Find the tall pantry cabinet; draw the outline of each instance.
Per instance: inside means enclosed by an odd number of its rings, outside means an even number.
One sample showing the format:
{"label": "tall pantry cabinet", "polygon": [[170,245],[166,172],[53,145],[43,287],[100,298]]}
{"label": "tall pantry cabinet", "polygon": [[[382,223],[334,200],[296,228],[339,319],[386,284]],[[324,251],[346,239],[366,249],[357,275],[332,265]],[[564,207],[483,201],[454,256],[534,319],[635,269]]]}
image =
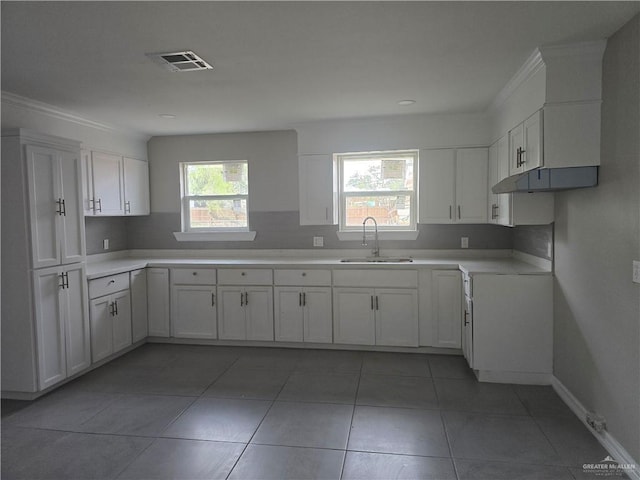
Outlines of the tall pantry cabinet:
{"label": "tall pantry cabinet", "polygon": [[2,130],[1,212],[2,218],[2,396],[12,398],[33,398],[39,392],[89,367],[91,362],[85,266],[85,242],[81,190],[80,143],[76,141],[40,134],[24,129]]}

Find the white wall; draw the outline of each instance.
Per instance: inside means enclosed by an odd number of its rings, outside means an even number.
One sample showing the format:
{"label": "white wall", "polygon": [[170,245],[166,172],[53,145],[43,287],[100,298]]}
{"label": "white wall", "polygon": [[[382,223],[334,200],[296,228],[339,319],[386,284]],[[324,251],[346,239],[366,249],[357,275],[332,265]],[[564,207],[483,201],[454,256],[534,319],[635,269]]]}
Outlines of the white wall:
{"label": "white wall", "polygon": [[556,193],[555,252],[555,297],[554,374],[587,409],[605,415],[610,432],[636,460],[640,460],[640,285],[632,283],[632,260],[640,258],[640,69],[640,15],[636,17],[609,39],[603,63],[602,146],[601,151],[600,184],[596,188]]}
{"label": "white wall", "polygon": [[194,161],[247,160],[249,165],[250,188],[249,195],[249,211],[298,211],[298,171],[296,134],[293,130],[281,131],[223,134],[189,135],[154,137],[148,142],[148,150],[150,165],[151,212],[180,212],[179,162]]}
{"label": "white wall", "polygon": [[72,118],[62,111],[59,115],[52,113],[47,113],[50,107],[38,102],[24,102],[21,98],[16,103],[13,96],[3,96],[1,122],[3,128],[26,128],[42,133],[76,140],[81,142],[85,145],[95,149],[110,151],[137,158],[145,159],[147,155],[147,148],[146,143],[149,136],[133,133],[129,133],[112,129],[89,126],[89,121],[85,124],[75,122],[65,118]]}
{"label": "white wall", "polygon": [[487,114],[480,114],[415,115],[393,116],[346,120],[335,120],[302,124],[295,126],[298,133],[298,154],[303,155],[399,149],[413,149],[464,146],[488,146],[490,138],[490,127]]}

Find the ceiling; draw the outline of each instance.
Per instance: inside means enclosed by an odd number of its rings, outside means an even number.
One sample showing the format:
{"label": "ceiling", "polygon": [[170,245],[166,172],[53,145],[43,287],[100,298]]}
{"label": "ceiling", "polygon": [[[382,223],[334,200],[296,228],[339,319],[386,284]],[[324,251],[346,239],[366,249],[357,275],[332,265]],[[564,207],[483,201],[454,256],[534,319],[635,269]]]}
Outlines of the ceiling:
{"label": "ceiling", "polygon": [[[208,2],[166,1],[121,2],[2,2],[1,90],[41,101],[85,117],[150,135],[267,130],[286,128],[308,121],[404,114],[482,112],[500,90],[537,46],[602,39],[611,35],[640,10],[640,2]],[[212,70],[193,72],[169,72],[155,63],[144,54],[189,49],[214,66]],[[413,106],[399,106],[398,100],[415,99]],[[159,114],[174,114],[174,119],[161,118]]]}

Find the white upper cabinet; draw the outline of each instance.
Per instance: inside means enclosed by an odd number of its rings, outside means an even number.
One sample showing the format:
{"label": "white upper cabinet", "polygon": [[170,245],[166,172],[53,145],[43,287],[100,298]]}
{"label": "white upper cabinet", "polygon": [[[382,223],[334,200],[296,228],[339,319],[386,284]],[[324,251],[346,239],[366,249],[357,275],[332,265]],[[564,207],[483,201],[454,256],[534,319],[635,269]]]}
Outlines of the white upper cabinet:
{"label": "white upper cabinet", "polygon": [[419,223],[452,223],[454,219],[453,212],[455,204],[455,149],[441,149],[437,150],[421,150],[420,155],[419,182]]}
{"label": "white upper cabinet", "polygon": [[84,214],[90,216],[148,215],[150,212],[149,177],[148,162],[111,153],[83,150],[82,155],[82,200]]}
{"label": "white upper cabinet", "polygon": [[93,209],[94,215],[111,216],[124,215],[124,179],[123,158],[117,155],[98,152],[91,152],[91,159],[93,194]]}
{"label": "white upper cabinet", "polygon": [[70,152],[42,146],[26,145],[25,150],[27,170],[33,269],[83,261],[85,254],[84,225],[81,208],[80,175],[81,175],[79,151]]}
{"label": "white upper cabinet", "polygon": [[525,172],[543,166],[542,129],[542,112],[541,109],[509,132],[509,174],[512,175]]}
{"label": "white upper cabinet", "polygon": [[331,155],[301,155],[299,159],[299,191],[300,225],[321,225],[334,224],[334,182],[334,167]]}
{"label": "white upper cabinet", "polygon": [[487,218],[486,206],[487,194],[486,185],[487,181],[488,151],[486,148],[474,148],[472,149],[458,149],[456,152],[456,220],[461,223],[487,223]]}
{"label": "white upper cabinet", "polygon": [[548,224],[554,221],[554,196],[552,192],[544,192],[528,193],[524,192],[514,193],[492,194],[491,187],[508,176],[509,162],[509,155],[508,136],[504,136],[490,147],[489,152],[488,214],[490,223],[507,226]]}
{"label": "white upper cabinet", "polygon": [[420,155],[419,192],[420,197],[419,214],[419,223],[486,223],[487,219],[486,205],[487,197],[487,191],[486,187],[488,162],[486,148],[475,148],[471,149],[453,149],[421,150]]}
{"label": "white upper cabinet", "polygon": [[124,210],[126,215],[148,215],[150,212],[149,197],[149,175],[148,164],[146,161],[124,157]]}

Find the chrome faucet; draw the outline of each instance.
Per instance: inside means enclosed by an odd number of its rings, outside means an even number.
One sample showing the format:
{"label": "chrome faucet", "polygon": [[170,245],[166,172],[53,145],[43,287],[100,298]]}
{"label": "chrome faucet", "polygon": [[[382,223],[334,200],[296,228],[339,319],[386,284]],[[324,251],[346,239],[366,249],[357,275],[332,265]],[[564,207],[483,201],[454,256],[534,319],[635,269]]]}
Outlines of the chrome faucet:
{"label": "chrome faucet", "polygon": [[372,250],[372,254],[375,258],[380,256],[379,240],[378,233],[378,226],[377,222],[373,216],[369,216],[364,219],[363,224],[363,238],[362,245],[367,247],[366,236],[366,224],[368,220],[372,220],[375,228],[374,247]]}

